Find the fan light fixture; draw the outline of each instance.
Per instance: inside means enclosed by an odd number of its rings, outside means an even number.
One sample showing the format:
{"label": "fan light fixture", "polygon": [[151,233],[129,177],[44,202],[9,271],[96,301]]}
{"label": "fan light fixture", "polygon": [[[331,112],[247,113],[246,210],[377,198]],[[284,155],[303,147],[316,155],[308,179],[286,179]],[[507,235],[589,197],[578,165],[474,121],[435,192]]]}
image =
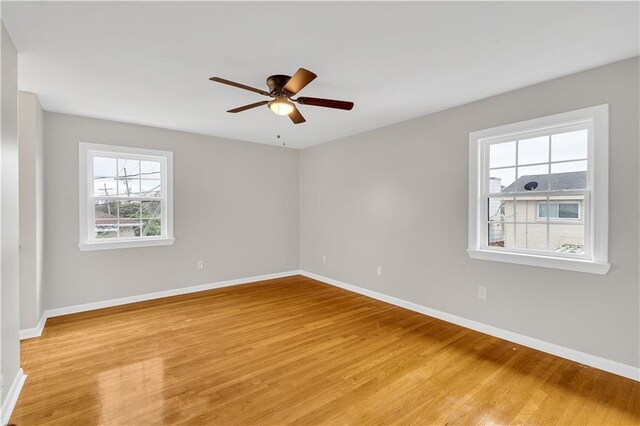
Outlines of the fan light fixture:
{"label": "fan light fixture", "polygon": [[281,116],[288,115],[293,111],[295,107],[292,103],[285,99],[280,98],[272,101],[268,104],[269,108],[276,114]]}

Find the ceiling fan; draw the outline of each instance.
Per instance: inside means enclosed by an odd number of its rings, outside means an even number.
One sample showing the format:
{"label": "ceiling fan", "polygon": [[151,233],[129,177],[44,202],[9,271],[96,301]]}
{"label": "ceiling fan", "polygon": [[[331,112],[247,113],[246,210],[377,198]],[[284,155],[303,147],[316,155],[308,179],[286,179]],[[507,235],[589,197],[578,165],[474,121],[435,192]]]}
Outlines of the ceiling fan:
{"label": "ceiling fan", "polygon": [[254,103],[229,110],[226,112],[233,113],[237,113],[261,106],[266,105],[275,113],[279,115],[288,115],[294,124],[299,124],[306,121],[293,102],[303,105],[315,106],[345,110],[350,110],[355,106],[353,102],[307,97],[299,97],[295,99],[293,97],[317,77],[317,75],[303,68],[299,68],[293,76],[281,75],[273,75],[268,77],[266,81],[269,91],[263,90],[228,80],[218,77],[211,77],[210,80],[216,82],[251,91],[266,96],[273,98],[273,100],[267,101],[267,100]]}

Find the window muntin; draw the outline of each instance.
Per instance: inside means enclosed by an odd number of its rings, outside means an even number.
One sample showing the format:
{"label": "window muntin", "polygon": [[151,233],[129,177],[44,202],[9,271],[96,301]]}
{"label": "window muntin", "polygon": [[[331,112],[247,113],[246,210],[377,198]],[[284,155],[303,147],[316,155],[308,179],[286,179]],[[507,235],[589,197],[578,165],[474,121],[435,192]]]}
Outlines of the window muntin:
{"label": "window muntin", "polygon": [[[587,149],[591,126],[589,122],[581,124],[564,126],[548,131],[546,135],[533,137],[527,137],[527,132],[516,138],[507,138],[507,140],[486,141],[484,143],[489,165],[489,179],[501,179],[501,186],[489,185],[490,192],[523,192],[527,190],[522,185],[515,187],[511,185],[517,180],[527,176],[543,177],[534,190],[538,192],[551,190],[586,189],[587,180],[565,180],[562,187],[554,186],[558,180],[557,174],[571,172],[583,172],[587,177],[588,167]],[[549,175],[545,179],[543,175]]]}
{"label": "window muntin", "polygon": [[89,240],[116,239],[133,239],[149,237],[162,237],[167,234],[162,225],[164,221],[162,212],[163,196],[162,183],[165,167],[161,159],[155,160],[129,154],[111,153],[111,157],[103,154],[90,154],[89,161],[93,161],[92,168],[93,194],[90,198],[93,206],[93,216],[94,230],[89,232]]}
{"label": "window muntin", "polygon": [[112,246],[107,248],[117,248],[130,246],[151,245],[158,241],[173,242],[172,233],[171,176],[172,156],[169,152],[103,145],[81,144],[80,168],[81,172],[81,213],[80,247],[93,245]]}
{"label": "window muntin", "polygon": [[535,253],[563,257],[589,258],[591,254],[588,231],[582,213],[589,208],[589,138],[593,137],[593,128],[590,120],[551,127],[545,130],[520,131],[517,135],[488,139],[481,142],[484,161],[482,165],[482,198],[486,207],[485,230],[481,247],[487,250],[506,251],[518,253]]}
{"label": "window muntin", "polygon": [[558,253],[567,253],[567,246],[573,247],[570,255],[585,256],[585,227],[582,218],[582,204],[584,199],[574,195],[574,200],[559,200],[551,196],[537,197],[505,197],[497,198],[493,197],[489,199],[489,210],[487,244],[487,248],[515,251],[524,251]]}

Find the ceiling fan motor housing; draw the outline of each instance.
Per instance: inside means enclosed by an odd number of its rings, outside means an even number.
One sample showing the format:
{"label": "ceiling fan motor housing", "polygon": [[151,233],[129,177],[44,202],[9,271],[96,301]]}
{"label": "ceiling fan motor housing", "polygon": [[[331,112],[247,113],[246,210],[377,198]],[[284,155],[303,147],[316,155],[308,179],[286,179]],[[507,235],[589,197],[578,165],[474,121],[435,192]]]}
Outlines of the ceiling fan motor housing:
{"label": "ceiling fan motor housing", "polygon": [[290,79],[292,77],[285,75],[273,75],[268,77],[266,81],[270,91],[270,95],[275,97],[276,96],[285,94],[283,88]]}

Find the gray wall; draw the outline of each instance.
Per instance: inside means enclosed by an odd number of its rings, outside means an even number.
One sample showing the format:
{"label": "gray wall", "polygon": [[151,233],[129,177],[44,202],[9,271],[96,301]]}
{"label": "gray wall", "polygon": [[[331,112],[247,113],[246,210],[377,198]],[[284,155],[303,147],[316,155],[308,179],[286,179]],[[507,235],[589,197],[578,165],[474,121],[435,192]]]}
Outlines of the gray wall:
{"label": "gray wall", "polygon": [[[290,149],[81,117],[45,112],[44,122],[45,134],[44,167],[45,181],[44,286],[45,309],[62,307],[226,280],[299,269],[299,207],[298,151]],[[174,152],[174,244],[169,246],[83,252],[78,250],[78,145],[80,141],[166,150]],[[202,259],[206,268],[197,271],[195,263]]]}
{"label": "gray wall", "polygon": [[[301,203],[300,207],[301,269],[501,328],[634,366],[640,366],[639,266],[639,108],[638,57],[533,86],[427,116],[303,150],[300,155]],[[468,172],[468,132],[604,103],[610,103],[610,216],[609,253],[612,269],[605,276],[469,259],[467,252]],[[479,284],[488,287],[488,300],[482,301],[476,297]],[[376,276],[376,265],[382,265],[383,276]],[[327,264],[321,264],[323,254],[327,256]]]}
{"label": "gray wall", "polygon": [[0,266],[1,358],[1,372],[5,384],[1,397],[3,403],[20,367],[19,362],[20,349],[19,344],[19,243],[18,220],[18,154],[17,131],[17,52],[3,24],[1,24],[1,106],[0,183],[1,187],[0,208],[0,243],[1,249]]}
{"label": "gray wall", "polygon": [[36,327],[43,313],[42,302],[43,215],[43,111],[37,96],[32,93],[18,92],[18,122],[20,225],[20,329],[26,329]]}

